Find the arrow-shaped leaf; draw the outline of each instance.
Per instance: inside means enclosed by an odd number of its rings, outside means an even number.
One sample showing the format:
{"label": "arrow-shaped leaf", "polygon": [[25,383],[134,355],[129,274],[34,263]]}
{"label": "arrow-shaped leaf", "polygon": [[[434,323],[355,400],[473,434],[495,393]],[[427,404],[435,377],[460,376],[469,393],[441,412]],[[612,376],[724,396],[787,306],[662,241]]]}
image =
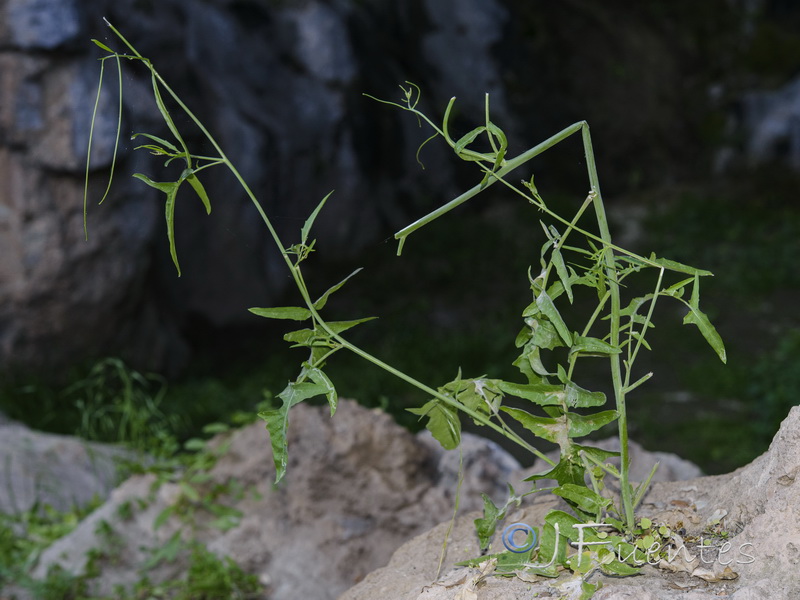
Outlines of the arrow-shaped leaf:
{"label": "arrow-shaped leaf", "polygon": [[291,407],[307,399],[320,395],[327,395],[329,391],[325,384],[307,382],[290,382],[287,387],[277,396],[283,400],[283,404],[280,409],[258,412],[259,417],[266,421],[271,443],[276,471],[276,483],[281,480],[285,473],[288,459],[288,445],[286,437],[288,422],[289,411]]}
{"label": "arrow-shaped leaf", "polygon": [[344,279],[327,290],[314,304],[314,308],[319,311],[324,307],[328,300],[331,294],[332,294],[342,287],[347,281],[362,270],[362,268],[358,268],[349,275]]}
{"label": "arrow-shaped leaf", "polygon": [[604,411],[590,415],[580,415],[573,413],[568,413],[567,417],[569,421],[569,437],[572,438],[585,436],[607,424],[612,422],[618,418],[618,413],[615,409],[608,411]]}
{"label": "arrow-shaped leaf", "polygon": [[174,228],[174,220],[175,202],[178,190],[183,180],[182,178],[175,182],[155,182],[144,175],[140,173],[135,173],[133,177],[141,180],[148,185],[165,193],[167,197],[165,207],[165,215],[167,226],[167,232],[171,257],[180,277],[181,272],[177,256]]}
{"label": "arrow-shaped leaf", "polygon": [[563,385],[556,385],[540,383],[522,384],[502,381],[497,385],[504,393],[529,400],[540,406],[556,406],[561,405],[565,398],[565,391]]}
{"label": "arrow-shaped leaf", "polygon": [[706,314],[699,309],[699,276],[696,274],[691,299],[688,305],[690,312],[684,317],[683,324],[695,324],[699,328],[702,335],[719,356],[720,360],[724,363],[727,361],[726,350],[721,337],[711,323]]}
{"label": "arrow-shaped leaf", "polygon": [[515,419],[524,427],[539,437],[553,443],[565,442],[567,435],[567,425],[563,418],[559,418],[561,419],[536,416],[523,410],[505,406],[500,408]]}
{"label": "arrow-shaped leaf", "polygon": [[420,408],[414,409],[406,409],[411,413],[429,418],[426,427],[432,434],[435,439],[440,442],[443,448],[447,450],[451,450],[457,447],[461,440],[461,424],[457,413],[455,409],[444,404],[439,399],[433,399]]}

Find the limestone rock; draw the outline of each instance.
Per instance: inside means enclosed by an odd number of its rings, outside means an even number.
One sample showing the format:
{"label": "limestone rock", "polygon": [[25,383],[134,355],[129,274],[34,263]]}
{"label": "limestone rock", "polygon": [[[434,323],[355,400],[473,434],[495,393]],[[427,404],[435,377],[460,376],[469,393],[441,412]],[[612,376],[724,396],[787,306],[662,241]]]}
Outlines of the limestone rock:
{"label": "limestone rock", "polygon": [[[110,526],[117,551],[103,568],[97,592],[109,594],[115,584],[131,584],[139,577],[149,549],[160,546],[182,527],[187,540],[190,534],[220,556],[230,556],[248,572],[258,574],[272,600],[302,597],[330,600],[388,561],[393,551],[405,541],[452,516],[456,482],[450,453],[445,454],[396,425],[386,413],[364,409],[352,401],[342,400],[333,419],[327,407],[295,406],[290,413],[288,474],[279,485],[273,486],[274,472],[269,441],[262,422],[215,440],[214,444],[231,444],[211,472],[211,479],[202,489],[228,484],[234,485],[222,502],[242,512],[240,524],[224,532],[211,526],[216,517],[196,504],[190,525],[173,516],[155,531],[153,522],[164,509],[177,502],[188,502],[177,483],[165,483],[152,493],[153,476],[136,476],[115,490],[108,502],[84,520],[74,532],[56,542],[43,553],[35,575],[41,578],[54,563],[76,574],[83,569],[88,549],[105,547],[104,522]],[[517,462],[493,444],[469,438],[464,454],[464,480],[461,498],[462,510],[475,510],[482,507],[481,493],[504,494],[506,473]],[[153,582],[185,573],[186,555],[176,562],[145,573]],[[146,499],[142,507],[123,519],[124,507],[138,506],[137,499]]]}
{"label": "limestone rock", "polygon": [[[419,217],[465,188],[460,167],[443,145],[429,144],[424,148],[425,173],[416,165],[416,148],[427,136],[409,116],[363,97],[363,93],[399,100],[398,84],[411,79],[423,89],[420,107],[437,120],[451,95],[459,96],[452,129],[465,132],[484,120],[484,93],[490,92],[493,118],[509,135],[509,153],[522,152],[575,120],[587,118],[603,151],[598,158],[604,183],[655,178],[676,179],[677,160],[696,165],[696,123],[707,123],[706,90],[694,48],[706,48],[704,27],[687,32],[685,55],[673,51],[675,35],[646,9],[632,12],[621,3],[607,5],[605,23],[626,22],[627,28],[600,27],[591,8],[491,0],[404,0],[400,2],[212,0],[161,0],[154,4],[132,0],[0,0],[0,361],[4,367],[52,368],[108,354],[120,355],[136,368],[174,372],[187,362],[185,338],[192,324],[252,327],[255,322],[246,309],[275,301],[286,289],[285,266],[252,205],[228,174],[210,169],[200,174],[212,200],[212,218],[187,194],[178,195],[176,236],[183,276],[176,278],[165,239],[162,195],[129,176],[140,171],[161,182],[179,177],[180,167],[155,161],[128,139],[134,131],[171,137],[155,110],[148,73],[132,61],[125,61],[121,144],[112,194],[101,209],[94,206],[105,190],[117,125],[116,66],[109,60],[94,136],[88,243],[82,241],[83,166],[101,54],[90,38],[122,48],[100,18],[107,17],[157,68],[207,126],[271,215],[282,239],[291,243],[308,214],[332,188],[337,191],[315,224],[316,246],[333,259],[348,257]],[[211,151],[185,119],[178,119],[191,149],[205,155]],[[543,164],[555,179],[563,163],[565,180],[576,181],[580,160]],[[624,62],[627,76],[624,86],[607,74]]]}
{"label": "limestone rock", "polygon": [[[727,533],[725,538],[716,538],[709,555],[693,548],[698,567],[693,578],[687,571],[675,573],[646,566],[641,576],[630,578],[592,578],[605,584],[594,596],[595,600],[649,599],[654,600],[717,600],[721,598],[736,600],[771,598],[796,598],[800,593],[800,580],[797,569],[800,544],[800,501],[796,489],[796,476],[800,471],[800,407],[794,407],[784,421],[768,451],[750,464],[728,475],[698,478],[687,481],[661,481],[652,486],[639,510],[639,515],[692,531],[696,536],[712,537],[711,528]],[[379,597],[389,600],[420,600],[424,598],[456,599],[461,591],[457,586],[448,587],[437,581],[433,559],[434,541],[443,531],[443,525],[401,546],[387,566],[368,575],[363,581],[341,596],[339,600],[363,600]],[[485,597],[513,598],[526,596],[578,598],[569,591],[562,579],[528,583],[515,578],[492,581]],[[471,535],[473,514],[458,520],[453,532],[454,551],[447,559],[447,567],[479,551]],[[533,503],[509,518],[532,524],[541,523],[548,509],[558,505],[551,498],[548,505]],[[431,589],[436,589],[436,595],[424,595]]]}
{"label": "limestone rock", "polygon": [[109,445],[82,441],[74,437],[37,432],[0,415],[0,471],[3,483],[0,487],[0,513],[13,514],[31,509],[35,505],[49,505],[58,510],[66,510],[76,506],[85,506],[96,498],[105,499],[116,485],[119,461],[127,455],[122,449]]}

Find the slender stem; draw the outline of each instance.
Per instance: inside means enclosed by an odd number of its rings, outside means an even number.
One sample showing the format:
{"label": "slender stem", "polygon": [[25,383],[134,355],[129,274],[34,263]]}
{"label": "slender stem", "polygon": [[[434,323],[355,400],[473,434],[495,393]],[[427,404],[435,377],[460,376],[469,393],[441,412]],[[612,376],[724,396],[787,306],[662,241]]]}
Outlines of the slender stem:
{"label": "slender stem", "polygon": [[507,430],[492,421],[484,415],[435,390],[391,366],[351,343],[335,332],[330,327],[315,309],[299,268],[291,260],[279,236],[255,195],[214,138],[201,122],[157,72],[149,61],[140,55],[132,45],[109,23],[110,27],[131,50],[137,58],[145,62],[155,79],[159,82],[185,113],[195,124],[219,154],[220,161],[229,169],[255,207],[275,242],[282,251],[282,255],[301,294],[313,317],[328,334],[345,348],[384,370],[445,403],[463,412],[475,420],[495,430],[553,466],[556,464],[540,451],[530,445],[512,431]]}
{"label": "slender stem", "polygon": [[[659,271],[658,277],[652,300],[651,300],[647,315],[643,324],[639,337],[635,346],[629,355],[628,364],[629,366],[626,372],[624,385],[627,389],[630,383],[631,367],[637,356],[640,349],[644,342],[644,338],[647,332],[648,327],[652,321],[652,316],[654,312],[656,303],[658,299],[664,274],[663,266]],[[631,316],[631,333],[633,330],[633,316]]]}
{"label": "slender stem", "polygon": [[[506,161],[505,165],[490,177],[486,184],[479,184],[422,218],[400,230],[395,234],[395,238],[401,241],[401,245],[397,251],[400,255],[403,240],[413,232],[467,201],[505,175],[539,154],[573,134],[581,129],[582,123],[576,123],[541,143],[511,160]],[[450,138],[445,135],[446,140]]]}
{"label": "slender stem", "polygon": [[[611,301],[610,312],[610,345],[619,347],[621,301],[614,254],[611,245],[611,237],[600,189],[596,166],[588,123],[582,122],[582,136],[591,190],[595,192],[594,203],[598,226],[605,248],[604,257]],[[633,529],[635,522],[629,477],[630,459],[628,445],[626,398],[621,371],[619,354],[610,354],[609,359],[618,415],[618,426],[621,456],[620,475],[620,484],[625,524],[628,531]]]}

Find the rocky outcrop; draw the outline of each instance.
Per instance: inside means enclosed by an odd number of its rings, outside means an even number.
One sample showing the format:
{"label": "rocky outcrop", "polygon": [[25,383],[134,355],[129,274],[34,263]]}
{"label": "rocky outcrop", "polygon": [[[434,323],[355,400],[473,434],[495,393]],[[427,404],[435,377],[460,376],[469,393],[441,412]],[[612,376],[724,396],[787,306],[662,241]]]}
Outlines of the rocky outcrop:
{"label": "rocky outcrop", "polygon": [[[399,99],[397,84],[410,79],[423,88],[422,108],[439,116],[451,95],[459,96],[453,131],[466,131],[483,120],[484,92],[491,92],[494,118],[510,133],[511,152],[519,152],[582,117],[592,123],[605,189],[660,177],[671,180],[683,172],[675,162],[703,165],[697,131],[708,110],[703,76],[717,64],[694,42],[708,38],[702,13],[689,23],[676,51],[670,21],[686,15],[630,9],[626,2],[609,2],[599,12],[584,3],[534,4],[509,0],[297,1],[164,0],[153,5],[136,1],[0,0],[0,318],[0,360],[5,368],[60,366],[90,355],[119,354],[135,367],[174,371],[186,362],[185,332],[194,324],[253,326],[246,307],[269,305],[287,286],[283,263],[255,212],[230,176],[210,169],[201,175],[213,201],[211,218],[187,195],[178,197],[176,237],[184,275],[177,279],[166,247],[162,195],[129,175],[140,170],[163,182],[179,173],[134,150],[129,135],[140,130],[169,137],[152,104],[148,76],[131,61],[125,61],[122,139],[114,185],[103,207],[94,206],[106,187],[117,121],[115,67],[110,60],[94,133],[88,242],[83,240],[82,218],[84,161],[101,51],[88,41],[93,37],[121,49],[100,18],[108,17],[157,67],[214,134],[265,206],[285,242],[292,244],[306,215],[329,190],[337,191],[317,222],[318,247],[339,258],[388,235],[476,180],[473,172],[465,179],[442,146],[428,145],[422,155],[428,170],[421,172],[414,157],[418,144],[427,137],[413,118],[365,98],[362,93]],[[583,178],[578,160],[555,164],[543,158],[553,180]],[[716,27],[731,28],[730,3],[718,0],[707,3]],[[177,119],[193,149],[206,155],[210,150],[184,118]]]}
{"label": "rocky outcrop", "polygon": [[[417,437],[396,425],[388,415],[343,399],[333,419],[328,408],[300,405],[292,409],[289,432],[289,467],[285,479],[276,487],[268,437],[262,422],[216,439],[213,447],[227,446],[205,483],[196,487],[199,498],[187,497],[185,483],[156,483],[153,475],[132,477],[113,492],[108,502],[91,514],[78,528],[43,552],[34,576],[43,577],[55,564],[76,575],[86,568],[88,550],[98,548],[108,556],[93,587],[99,593],[110,594],[115,584],[131,585],[145,574],[153,583],[186,575],[188,551],[177,559],[144,569],[154,550],[159,549],[179,530],[185,541],[198,540],[220,557],[229,556],[248,572],[258,575],[268,597],[275,600],[304,597],[320,600],[336,597],[372,570],[385,564],[399,544],[452,516],[458,477],[459,453],[446,453],[424,434]],[[475,510],[482,506],[481,493],[487,493],[499,502],[507,495],[506,483],[520,467],[517,462],[493,443],[467,434],[463,451],[464,470],[460,504],[463,510]],[[223,490],[216,503],[240,514],[231,527],[219,529],[219,514],[198,499],[211,490]],[[158,517],[170,506],[178,507],[168,520],[155,527]],[[114,538],[113,548],[108,550],[109,534]]]}
{"label": "rocky outcrop", "polygon": [[49,506],[58,511],[64,511],[77,507],[84,507],[95,501],[103,501],[118,483],[120,460],[131,457],[129,453],[120,448],[104,444],[88,442],[69,436],[51,434],[34,431],[0,415],[0,514],[17,514],[39,507]]}
{"label": "rocky outcrop", "polygon": [[[285,479],[276,487],[268,439],[262,423],[216,438],[210,446],[222,451],[208,478],[157,485],[152,475],[133,477],[114,491],[109,500],[69,534],[44,551],[34,575],[41,578],[56,564],[74,575],[84,572],[92,548],[106,558],[100,566],[101,575],[91,584],[97,593],[110,593],[114,585],[131,585],[144,575],[155,582],[186,577],[189,542],[198,541],[219,556],[233,558],[246,572],[258,575],[266,597],[277,600],[301,597],[331,600],[387,562],[400,544],[452,517],[461,464],[463,468],[459,505],[461,513],[483,508],[482,494],[487,494],[498,504],[507,499],[507,482],[519,480],[525,473],[516,461],[496,444],[471,434],[465,434],[461,451],[445,452],[426,431],[414,436],[394,423],[387,414],[344,400],[332,419],[327,407],[298,406],[292,409],[289,431],[289,467]],[[414,546],[407,558],[416,562],[407,569],[389,569],[399,579],[408,579],[412,587],[425,578],[432,580],[444,539],[444,525],[423,536],[430,544],[424,547]],[[448,548],[448,562],[473,548],[472,532],[463,518]],[[152,565],[152,556],[178,533],[186,544],[178,559]],[[657,457],[640,450],[636,456],[647,470]],[[220,529],[221,505],[234,519]],[[217,489],[214,503],[203,503],[202,496]],[[552,505],[553,500],[542,497],[533,506]],[[371,598],[396,596],[372,590]],[[395,592],[404,586],[395,578],[390,585]],[[186,483],[193,485],[196,495],[187,492]],[[164,510],[173,510],[168,519],[163,520]],[[666,455],[667,462],[680,459]]]}
{"label": "rocky outcrop", "polygon": [[[717,551],[703,554],[696,547],[687,557],[687,562],[671,571],[646,567],[641,576],[626,578],[592,577],[593,582],[603,581],[604,586],[592,597],[597,600],[621,600],[629,598],[656,600],[676,600],[690,598],[697,600],[751,600],[771,598],[796,598],[800,592],[800,579],[797,569],[800,528],[797,516],[800,511],[797,476],[800,471],[800,408],[795,407],[783,422],[768,451],[750,464],[728,475],[653,484],[638,513],[688,533],[703,534],[711,523],[727,532],[723,545],[716,544]],[[580,594],[571,580],[563,575],[559,579],[524,582],[516,578],[481,577],[479,571],[462,568],[454,570],[437,580],[435,558],[438,540],[444,535],[445,525],[441,525],[400,547],[387,566],[368,575],[363,581],[341,596],[339,600],[365,600],[379,597],[388,600],[422,600],[468,598],[521,598],[542,597],[577,598]],[[478,556],[479,550],[474,536],[472,520],[476,515],[466,515],[456,522],[447,559],[448,568],[459,561]],[[542,523],[546,512],[560,505],[555,497],[541,497],[509,517],[509,522]],[[473,596],[478,580],[482,581],[479,596]]]}

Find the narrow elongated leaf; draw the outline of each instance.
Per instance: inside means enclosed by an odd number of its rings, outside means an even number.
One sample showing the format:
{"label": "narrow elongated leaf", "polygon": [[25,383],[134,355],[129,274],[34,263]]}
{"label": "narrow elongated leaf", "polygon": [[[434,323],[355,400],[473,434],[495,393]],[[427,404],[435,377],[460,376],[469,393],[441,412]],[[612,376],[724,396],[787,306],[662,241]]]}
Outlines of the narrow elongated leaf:
{"label": "narrow elongated leaf", "polygon": [[580,415],[572,413],[568,413],[569,427],[569,438],[585,436],[592,432],[617,419],[619,415],[615,409],[608,411],[604,411],[590,415]]}
{"label": "narrow elongated leaf", "polygon": [[651,481],[657,470],[660,462],[656,462],[653,466],[648,476],[645,481],[641,482],[634,492],[632,500],[634,509],[636,508],[643,498],[650,486]]}
{"label": "narrow elongated leaf", "polygon": [[577,451],[581,451],[590,457],[601,463],[606,461],[610,458],[620,456],[620,452],[605,450],[598,448],[576,444],[572,447]]}
{"label": "narrow elongated leaf", "polygon": [[325,389],[324,393],[329,404],[331,416],[334,416],[338,402],[338,397],[334,386],[332,382],[322,370],[318,368],[307,367],[307,372],[310,379],[315,383],[321,386]]}
{"label": "narrow elongated leaf", "polygon": [[276,470],[276,483],[281,480],[285,473],[288,459],[288,446],[286,436],[288,424],[289,411],[291,407],[307,399],[320,395],[327,395],[329,391],[325,385],[309,382],[290,382],[287,387],[277,396],[283,400],[282,408],[259,412],[259,417],[265,421],[270,438],[273,454],[273,459]]}
{"label": "narrow elongated leaf", "polygon": [[697,276],[711,276],[714,274],[709,271],[696,268],[672,260],[661,258],[657,258],[654,253],[649,258],[650,261],[668,270]]}
{"label": "narrow elongated leaf", "polygon": [[540,383],[522,384],[502,381],[497,385],[504,393],[529,400],[540,406],[544,406],[561,405],[566,396],[563,385],[556,385]]}
{"label": "narrow elongated leaf", "polygon": [[455,449],[459,444],[461,440],[461,424],[457,413],[455,409],[449,406],[445,405],[438,399],[434,399],[425,404],[423,407],[415,409],[406,409],[411,413],[422,416],[427,417],[428,421],[426,427],[439,442],[445,450],[450,450]]}
{"label": "narrow elongated leaf", "polygon": [[174,228],[174,218],[175,202],[178,190],[183,180],[184,179],[180,179],[176,182],[155,182],[139,172],[132,177],[139,179],[148,185],[165,193],[167,197],[165,205],[165,215],[167,226],[167,233],[171,257],[175,266],[179,277],[181,272],[177,256]]}
{"label": "narrow elongated leaf", "polygon": [[543,290],[537,297],[536,302],[537,306],[540,310],[549,320],[555,327],[564,343],[568,346],[572,346],[572,337],[569,330],[549,295]]}
{"label": "narrow elongated leaf", "polygon": [[470,144],[482,133],[486,130],[486,126],[481,126],[474,129],[465,135],[460,138],[455,144],[453,149],[456,154],[460,156],[466,147]]}
{"label": "narrow elongated leaf", "polygon": [[175,145],[168,141],[162,138],[146,133],[136,133],[131,136],[131,139],[134,139],[140,136],[145,137],[170,150],[174,153],[179,153],[178,149]]}
{"label": "narrow elongated leaf", "polygon": [[207,214],[210,214],[211,210],[210,200],[209,199],[203,185],[194,173],[191,173],[185,178],[197,194],[206,209]]}
{"label": "narrow elongated leaf", "polygon": [[310,310],[306,308],[296,307],[272,307],[270,308],[251,308],[247,310],[254,314],[263,317],[275,319],[284,319],[302,321],[310,318],[311,314]]}
{"label": "narrow elongated leaf", "polygon": [[527,477],[524,481],[554,480],[560,485],[570,484],[583,485],[584,481],[585,469],[580,465],[573,462],[563,457],[556,466],[539,473]]}
{"label": "narrow elongated leaf", "polygon": [[482,494],[484,504],[483,517],[474,520],[475,529],[478,536],[481,550],[486,550],[495,534],[498,522],[506,515],[500,515],[500,510],[492,501],[488,495]]}
{"label": "narrow elongated leaf", "polygon": [[347,281],[362,270],[362,267],[355,270],[341,281],[330,288],[314,303],[314,308],[319,311],[325,306],[331,294],[332,294],[342,287]]}
{"label": "narrow elongated leaf", "polygon": [[562,255],[558,247],[555,246],[551,254],[551,260],[555,266],[560,281],[567,294],[570,303],[573,303],[573,296],[571,284],[571,275],[566,266]]}
{"label": "narrow elongated leaf", "polygon": [[[284,335],[284,340],[303,346],[319,343],[326,344],[331,341],[331,337],[321,326],[314,329],[307,328],[290,332]],[[339,334],[361,323],[375,319],[377,317],[370,317],[356,320],[327,322],[327,324],[334,333]]]}
{"label": "narrow elongated leaf", "polygon": [[687,278],[668,287],[664,289],[662,293],[672,297],[681,297],[685,290],[685,286],[694,281],[694,278]]}
{"label": "narrow elongated leaf", "polygon": [[296,345],[292,347],[301,346],[310,346],[316,342],[321,342],[325,341],[321,339],[317,330],[306,328],[305,329],[297,330],[287,333],[282,337],[286,341]]}
{"label": "narrow elongated leaf", "polygon": [[695,324],[699,329],[704,338],[715,351],[723,363],[727,362],[726,350],[722,339],[708,318],[706,314],[699,309],[699,277],[696,276],[691,299],[689,305],[690,312],[684,317],[683,324]]}
{"label": "narrow elongated leaf", "polygon": [[312,226],[318,215],[328,198],[332,195],[333,191],[331,191],[321,200],[304,224],[301,230],[301,244],[306,244]]}
{"label": "narrow elongated leaf", "polygon": [[170,131],[181,146],[187,165],[190,166],[189,161],[189,155],[187,147],[165,104],[161,95],[159,86],[155,71],[151,69],[151,79],[155,100],[158,108],[162,116]]}
{"label": "narrow elongated leaf", "polygon": [[111,49],[107,46],[98,40],[93,38],[90,40],[96,45],[102,49],[112,54],[116,54],[116,52]]}

